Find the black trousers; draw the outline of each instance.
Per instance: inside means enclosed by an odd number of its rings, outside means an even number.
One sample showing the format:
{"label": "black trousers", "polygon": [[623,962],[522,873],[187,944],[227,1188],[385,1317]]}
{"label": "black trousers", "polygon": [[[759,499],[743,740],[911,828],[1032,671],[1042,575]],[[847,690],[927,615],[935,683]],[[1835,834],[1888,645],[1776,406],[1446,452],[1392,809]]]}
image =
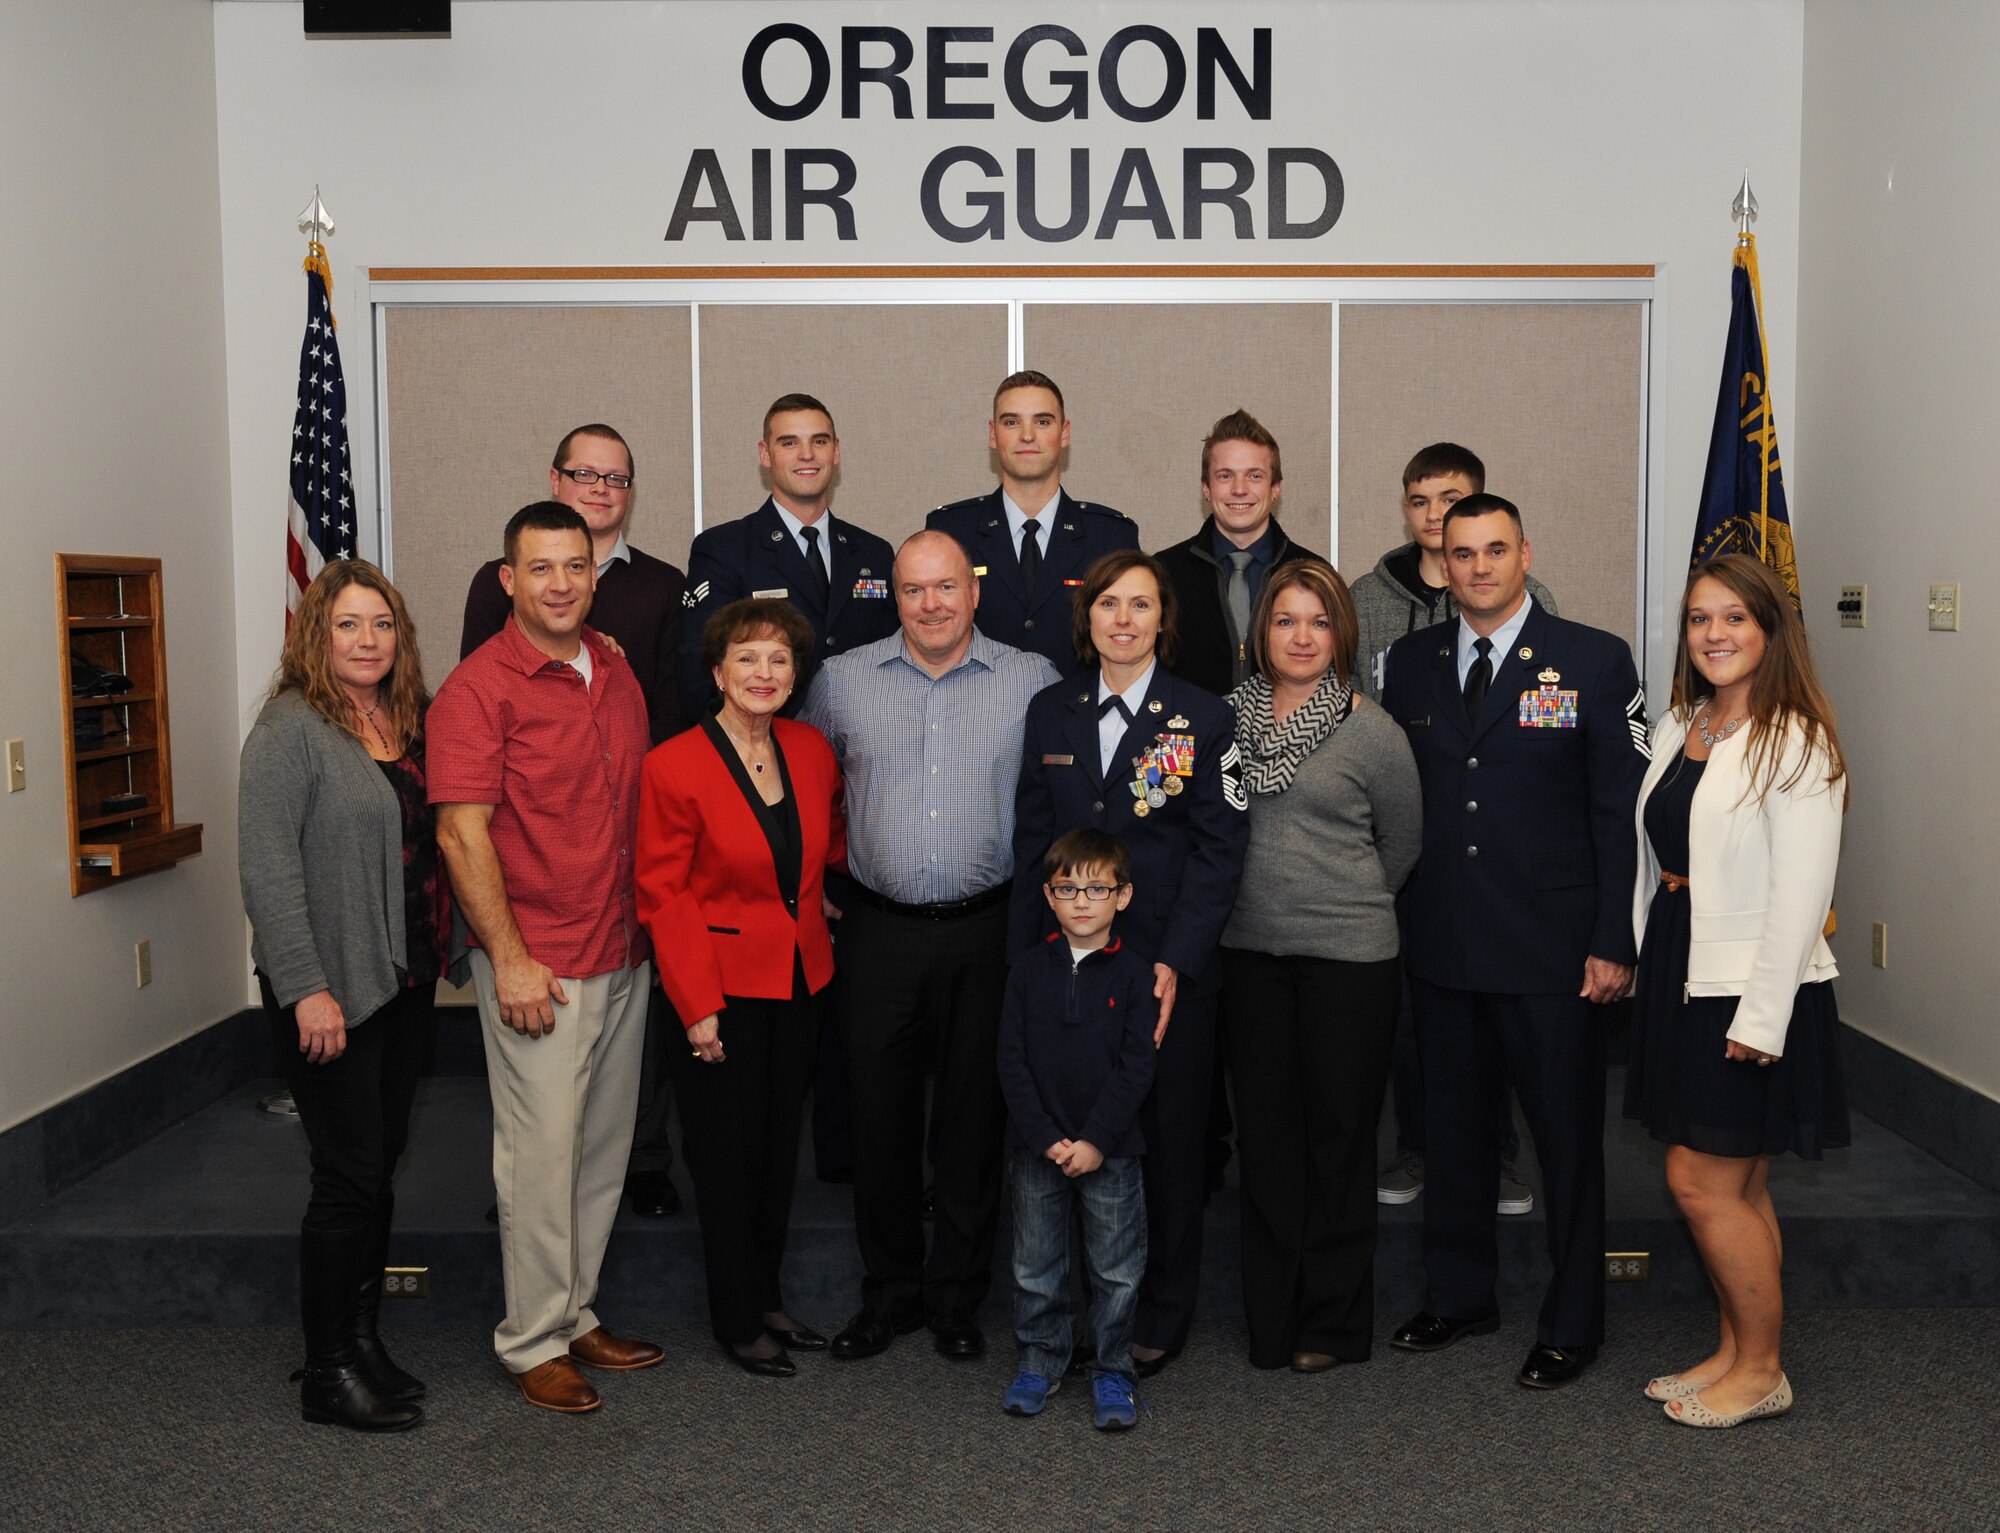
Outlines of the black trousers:
{"label": "black trousers", "polygon": [[315,1233],[352,1230],[372,1224],[389,1199],[394,1171],[408,1140],[410,1118],[418,1081],[434,1051],[436,1028],[434,985],[406,988],[364,1020],[349,1019],[344,1053],[332,1062],[314,1065],[299,1052],[295,1009],[280,1006],[261,971],[258,978],[273,1050],[281,1061],[310,1147],[311,1193],[301,1228]]}
{"label": "black trousers", "polygon": [[725,1060],[709,1065],[696,1057],[670,1004],[666,1016],[679,1045],[666,1053],[688,1143],[688,1163],[702,1236],[711,1330],[721,1342],[738,1345],[754,1343],[763,1333],[762,1314],[783,1310],[781,1271],[795,1184],[804,1104],[818,1050],[821,1001],[809,994],[796,957],[793,996],[786,1000],[728,997],[718,1023]]}
{"label": "black trousers", "polygon": [[1605,1013],[1580,996],[1487,994],[1444,988],[1411,978],[1411,992],[1424,1056],[1428,1137],[1424,1199],[1425,1309],[1451,1318],[1475,1318],[1497,1313],[1498,1244],[1492,1203],[1500,1153],[1492,1131],[1491,1104],[1500,1083],[1511,1083],[1519,1099],[1541,1166],[1552,1274],[1538,1321],[1538,1341],[1565,1348],[1599,1344],[1604,1334],[1605,1175],[1603,1145],[1606,1092]]}
{"label": "black trousers", "polygon": [[[856,1232],[864,1267],[863,1309],[903,1319],[977,1308],[988,1292],[1002,1180],[1003,1103],[997,1081],[997,1035],[1006,977],[1006,906],[944,921],[888,913],[855,900],[841,922],[842,1022],[850,1097]],[[927,1261],[921,1208],[924,1176],[926,1074],[936,1071],[929,1144],[935,1180],[935,1218]]]}
{"label": "black trousers", "polygon": [[1140,1120],[1146,1146],[1143,1161],[1148,1228],[1148,1256],[1133,1329],[1133,1343],[1170,1352],[1185,1346],[1199,1291],[1207,1165],[1206,1133],[1212,1101],[1217,1040],[1217,994],[1190,994],[1190,988],[1181,989],[1156,1059],[1153,1089],[1141,1109]]}
{"label": "black trousers", "polygon": [[650,996],[633,1139],[628,1158],[627,1175],[668,1174],[675,1159],[669,1130],[670,1106],[674,1096],[671,1086],[672,1054],[685,1048],[682,1030],[656,979]]}
{"label": "black trousers", "polygon": [[1253,1366],[1285,1367],[1296,1351],[1326,1353],[1346,1361],[1365,1361],[1371,1353],[1377,1217],[1375,1147],[1402,981],[1400,961],[1344,962],[1224,948],[1221,1018],[1239,1108],[1242,1288]]}

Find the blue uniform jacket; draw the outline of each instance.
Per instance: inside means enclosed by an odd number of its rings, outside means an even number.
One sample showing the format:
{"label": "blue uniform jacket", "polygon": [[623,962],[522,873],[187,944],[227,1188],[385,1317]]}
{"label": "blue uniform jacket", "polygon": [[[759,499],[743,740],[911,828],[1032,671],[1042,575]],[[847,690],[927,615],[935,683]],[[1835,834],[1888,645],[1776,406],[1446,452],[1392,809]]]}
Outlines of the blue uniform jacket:
{"label": "blue uniform jacket", "polygon": [[1100,504],[1079,502],[1060,490],[1055,504],[1045,508],[1036,519],[1044,527],[1040,575],[1031,600],[1024,590],[1019,562],[998,487],[990,493],[937,508],[926,517],[926,529],[949,533],[966,548],[981,586],[976,622],[981,632],[1011,646],[1045,655],[1065,675],[1076,673],[1083,665],[1073,646],[1073,596],[1087,568],[1106,553],[1139,545],[1136,525],[1118,511]]}
{"label": "blue uniform jacket", "polygon": [[783,596],[810,621],[816,640],[815,650],[799,668],[793,693],[782,711],[786,717],[796,716],[819,665],[828,654],[843,653],[896,632],[899,625],[892,583],[893,550],[886,540],[829,514],[818,524],[823,530],[822,550],[829,555],[829,598],[824,607],[813,597],[803,554],[769,498],[751,515],[704,530],[690,546],[680,647],[682,702],[692,718],[712,713],[717,699],[711,676],[703,670],[699,658],[703,625],[716,610],[732,601],[762,593]]}
{"label": "blue uniform jacket", "polygon": [[1070,948],[1059,932],[1011,965],[998,1034],[998,1075],[1015,1141],[1038,1156],[1063,1139],[1088,1141],[1107,1157],[1140,1155],[1146,1149],[1137,1114],[1152,1086],[1155,1056],[1153,1035],[1158,1013],[1152,968],[1129,952],[1118,938],[1074,965]]}
{"label": "blue uniform jacket", "polygon": [[[1131,851],[1133,898],[1115,927],[1124,943],[1148,965],[1162,961],[1176,970],[1184,987],[1205,992],[1219,983],[1218,942],[1236,898],[1249,838],[1247,802],[1234,735],[1235,715],[1227,703],[1158,666],[1116,754],[1108,781],[1100,771],[1096,673],[1066,680],[1037,694],[1028,707],[1017,796],[1009,951],[1018,954],[1033,947],[1056,925],[1042,893],[1044,854],[1058,836],[1079,826],[1091,825],[1120,837]],[[1134,762],[1168,737],[1186,741],[1195,759],[1181,791],[1139,817]]]}
{"label": "blue uniform jacket", "polygon": [[1574,995],[1582,988],[1586,956],[1627,964],[1637,962],[1630,913],[1636,858],[1633,818],[1638,788],[1649,757],[1645,699],[1627,645],[1613,635],[1550,615],[1536,604],[1510,653],[1500,657],[1479,720],[1468,722],[1457,672],[1458,622],[1441,623],[1407,635],[1389,649],[1382,704],[1408,735],[1423,786],[1423,853],[1405,893],[1405,958],[1412,976],[1440,986],[1497,994]]}

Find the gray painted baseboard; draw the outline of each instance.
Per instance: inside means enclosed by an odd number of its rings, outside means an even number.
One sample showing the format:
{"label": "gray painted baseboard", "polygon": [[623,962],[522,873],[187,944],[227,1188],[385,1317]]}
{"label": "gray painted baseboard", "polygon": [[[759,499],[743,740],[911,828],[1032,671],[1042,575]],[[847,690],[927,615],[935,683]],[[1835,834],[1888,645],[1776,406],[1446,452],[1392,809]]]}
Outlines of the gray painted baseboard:
{"label": "gray painted baseboard", "polygon": [[1842,1024],[1842,1062],[1851,1106],[1989,1191],[2000,1192],[2000,1102],[1947,1078],[1848,1025]]}

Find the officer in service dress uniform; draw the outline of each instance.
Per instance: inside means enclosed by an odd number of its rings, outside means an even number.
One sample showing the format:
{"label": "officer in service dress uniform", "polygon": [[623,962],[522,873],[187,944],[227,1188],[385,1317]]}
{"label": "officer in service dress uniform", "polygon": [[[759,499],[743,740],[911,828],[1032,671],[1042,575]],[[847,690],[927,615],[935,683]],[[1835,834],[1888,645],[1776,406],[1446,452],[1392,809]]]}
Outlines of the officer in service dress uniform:
{"label": "officer in service dress uniform", "polygon": [[1492,1197],[1500,1166],[1490,1111],[1502,1071],[1517,1091],[1543,1169],[1551,1275],[1532,1348],[1517,1382],[1550,1389],[1572,1381],[1593,1358],[1604,1333],[1604,1005],[1626,993],[1637,957],[1629,911],[1637,850],[1630,828],[1649,749],[1645,701],[1627,645],[1612,635],[1548,615],[1524,589],[1532,554],[1514,504],[1484,492],[1456,501],[1444,519],[1445,568],[1459,617],[1403,637],[1389,651],[1382,705],[1406,731],[1423,781],[1424,830],[1421,860],[1406,889],[1406,959],[1426,1082],[1427,1183],[1423,1209],[1426,1294],[1423,1309],[1391,1336],[1396,1347],[1427,1352],[1496,1328],[1498,1252]]}
{"label": "officer in service dress uniform", "polygon": [[1170,673],[1177,643],[1176,596],[1155,558],[1127,548],[1100,559],[1086,574],[1072,625],[1074,659],[1091,658],[1090,669],[1039,693],[1028,707],[1017,797],[1009,951],[1016,954],[1036,946],[1054,926],[1040,890],[1044,854],[1057,837],[1082,825],[1108,831],[1126,842],[1132,858],[1132,899],[1118,918],[1118,938],[1154,967],[1161,1010],[1154,1088],[1141,1114],[1149,1243],[1133,1334],[1133,1355],[1141,1377],[1157,1372],[1186,1342],[1198,1292],[1205,1174],[1204,1140],[1215,1055],[1220,936],[1234,904],[1250,835],[1232,710],[1222,700]]}
{"label": "officer in service dress uniform", "polygon": [[1139,546],[1136,526],[1121,513],[1101,504],[1079,502],[1060,488],[1060,461],[1072,431],[1058,386],[1043,373],[1023,370],[1004,379],[996,392],[988,439],[1001,464],[1001,484],[990,493],[938,507],[926,518],[926,528],[949,533],[967,549],[982,589],[977,628],[1000,642],[1044,655],[1066,674],[1080,668],[1070,640],[1072,603],[1085,571],[1105,553]]}
{"label": "officer in service dress uniform", "polygon": [[841,448],[829,410],[813,396],[795,392],[778,398],[767,411],[758,451],[760,463],[770,474],[772,489],[764,504],[749,516],[704,530],[693,541],[690,552],[680,648],[682,694],[691,717],[705,717],[717,703],[712,681],[699,666],[702,630],[709,616],[733,600],[753,597],[787,599],[809,620],[816,642],[812,653],[800,660],[795,688],[782,713],[795,715],[824,656],[843,653],[897,631],[898,621],[891,585],[892,548],[887,541],[829,513]]}

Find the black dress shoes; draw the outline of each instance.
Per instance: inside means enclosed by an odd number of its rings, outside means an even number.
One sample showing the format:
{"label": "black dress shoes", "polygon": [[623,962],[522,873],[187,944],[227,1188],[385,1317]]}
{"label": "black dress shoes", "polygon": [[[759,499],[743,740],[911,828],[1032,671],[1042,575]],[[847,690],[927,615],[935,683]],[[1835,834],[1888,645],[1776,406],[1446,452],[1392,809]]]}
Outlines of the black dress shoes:
{"label": "black dress shoes", "polygon": [[784,1347],[804,1351],[819,1351],[828,1349],[828,1339],[823,1335],[807,1327],[801,1326],[790,1330],[766,1325],[765,1333]]}
{"label": "black dress shoes", "polygon": [[1519,1385],[1536,1389],[1555,1389],[1572,1382],[1596,1356],[1597,1346],[1561,1347],[1538,1343],[1530,1352],[1517,1378]]}
{"label": "black dress shoes", "polygon": [[654,1218],[666,1217],[678,1213],[682,1206],[679,1192],[668,1175],[656,1172],[643,1172],[629,1175],[624,1187],[633,1213],[641,1217]]}
{"label": "black dress shoes", "polygon": [[797,1370],[793,1359],[781,1349],[771,1355],[763,1356],[744,1353],[725,1343],[723,1349],[730,1359],[746,1372],[758,1377],[789,1378],[796,1375]]}
{"label": "black dress shoes", "polygon": [[854,1316],[833,1339],[830,1349],[831,1357],[843,1360],[855,1360],[875,1355],[887,1349],[898,1335],[907,1334],[920,1328],[924,1322],[919,1318],[899,1319],[888,1314],[863,1311]]}
{"label": "black dress shoes", "polygon": [[956,1360],[979,1358],[985,1350],[983,1334],[969,1313],[959,1309],[943,1310],[929,1322],[934,1338],[934,1346],[939,1355]]}
{"label": "black dress shoes", "polygon": [[1391,1337],[1391,1345],[1400,1349],[1421,1352],[1441,1351],[1464,1336],[1489,1334],[1497,1330],[1500,1324],[1498,1315],[1467,1319],[1438,1316],[1427,1312],[1420,1312],[1402,1325]]}
{"label": "black dress shoes", "polygon": [[1180,1348],[1166,1350],[1156,1357],[1142,1359],[1135,1354],[1133,1359],[1135,1375],[1141,1379],[1148,1379],[1156,1376],[1180,1355]]}

